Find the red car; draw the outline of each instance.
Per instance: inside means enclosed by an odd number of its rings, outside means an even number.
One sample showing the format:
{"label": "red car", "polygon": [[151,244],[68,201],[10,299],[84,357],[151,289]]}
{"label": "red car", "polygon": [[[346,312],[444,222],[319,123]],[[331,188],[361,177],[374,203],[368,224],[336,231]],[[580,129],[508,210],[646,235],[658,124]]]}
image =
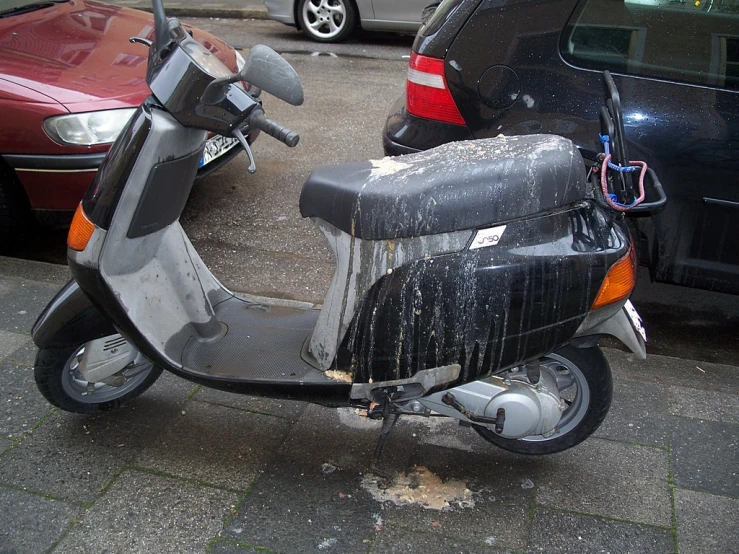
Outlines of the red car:
{"label": "red car", "polygon": [[[151,94],[145,82],[148,50],[145,45],[130,43],[129,37],[152,37],[154,21],[149,13],[87,0],[2,0],[0,4],[0,248],[21,235],[28,226],[31,211],[38,216],[72,213],[92,180],[109,147],[138,105]],[[211,171],[229,160],[239,151],[233,139],[217,136],[209,139],[201,165],[201,174]],[[234,49],[206,32],[189,27],[192,36],[236,72],[244,61]]]}

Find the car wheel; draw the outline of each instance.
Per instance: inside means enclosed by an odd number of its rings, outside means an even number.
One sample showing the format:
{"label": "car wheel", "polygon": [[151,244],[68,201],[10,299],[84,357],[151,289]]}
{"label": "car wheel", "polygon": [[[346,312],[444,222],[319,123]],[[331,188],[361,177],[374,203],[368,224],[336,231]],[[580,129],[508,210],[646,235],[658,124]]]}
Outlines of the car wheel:
{"label": "car wheel", "polygon": [[357,21],[357,11],[352,0],[300,0],[298,7],[298,15],[300,26],[312,39],[321,42],[339,42],[344,40],[352,33]]}
{"label": "car wheel", "polygon": [[541,435],[525,437],[521,439],[509,439],[500,436],[486,426],[472,426],[482,437],[498,447],[515,453],[539,455],[560,452],[576,445],[583,441],[597,429],[606,417],[612,398],[612,380],[609,365],[599,347],[579,348],[569,345],[542,358],[539,362],[554,369],[561,398],[565,400],[567,406],[553,434],[546,436]]}
{"label": "car wheel", "polygon": [[163,370],[140,355],[132,362],[122,369],[120,373],[126,380],[119,386],[113,386],[102,383],[89,383],[79,373],[79,363],[85,350],[85,345],[74,347],[40,350],[36,359],[34,374],[38,389],[51,404],[69,412],[88,414],[115,409],[145,392],[160,376]]}
{"label": "car wheel", "polygon": [[6,252],[25,240],[30,230],[31,225],[30,208],[28,201],[20,185],[11,170],[0,164],[0,252]]}

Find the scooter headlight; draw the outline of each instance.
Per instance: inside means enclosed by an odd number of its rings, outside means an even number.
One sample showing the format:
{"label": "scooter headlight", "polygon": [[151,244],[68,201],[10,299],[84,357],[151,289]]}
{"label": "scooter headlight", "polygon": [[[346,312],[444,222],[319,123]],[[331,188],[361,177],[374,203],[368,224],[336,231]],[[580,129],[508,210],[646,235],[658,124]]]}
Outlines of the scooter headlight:
{"label": "scooter headlight", "polygon": [[55,142],[66,145],[85,146],[91,146],[110,143],[114,142],[128,121],[135,112],[136,108],[127,108],[123,109],[107,110],[51,117],[44,121],[43,125],[46,132]]}

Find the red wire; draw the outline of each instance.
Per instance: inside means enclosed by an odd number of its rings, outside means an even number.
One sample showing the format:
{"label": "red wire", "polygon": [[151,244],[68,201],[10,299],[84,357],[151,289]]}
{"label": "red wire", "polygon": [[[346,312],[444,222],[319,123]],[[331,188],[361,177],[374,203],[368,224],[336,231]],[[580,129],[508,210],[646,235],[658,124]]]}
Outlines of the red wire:
{"label": "red wire", "polygon": [[604,157],[601,169],[601,186],[602,192],[607,203],[615,210],[623,212],[627,211],[642,202],[645,198],[644,178],[647,170],[647,164],[642,161],[629,161],[630,164],[634,165],[638,165],[642,167],[639,180],[639,188],[640,196],[628,207],[620,205],[612,201],[608,192],[606,174],[608,167],[608,163],[612,156],[609,154]]}

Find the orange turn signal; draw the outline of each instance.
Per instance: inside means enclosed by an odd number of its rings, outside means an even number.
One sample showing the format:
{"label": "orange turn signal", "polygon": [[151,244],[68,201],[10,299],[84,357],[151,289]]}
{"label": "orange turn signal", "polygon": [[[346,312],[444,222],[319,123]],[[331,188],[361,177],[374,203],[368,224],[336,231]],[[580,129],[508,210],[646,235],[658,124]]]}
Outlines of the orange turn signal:
{"label": "orange turn signal", "polygon": [[83,251],[87,245],[94,231],[95,227],[93,223],[89,220],[83,210],[81,202],[77,208],[72,221],[69,232],[67,242],[68,247],[77,251]]}
{"label": "orange turn signal", "polygon": [[594,310],[619,301],[628,298],[632,291],[635,285],[636,269],[636,261],[634,249],[632,244],[626,256],[617,261],[609,270],[591,309]]}

